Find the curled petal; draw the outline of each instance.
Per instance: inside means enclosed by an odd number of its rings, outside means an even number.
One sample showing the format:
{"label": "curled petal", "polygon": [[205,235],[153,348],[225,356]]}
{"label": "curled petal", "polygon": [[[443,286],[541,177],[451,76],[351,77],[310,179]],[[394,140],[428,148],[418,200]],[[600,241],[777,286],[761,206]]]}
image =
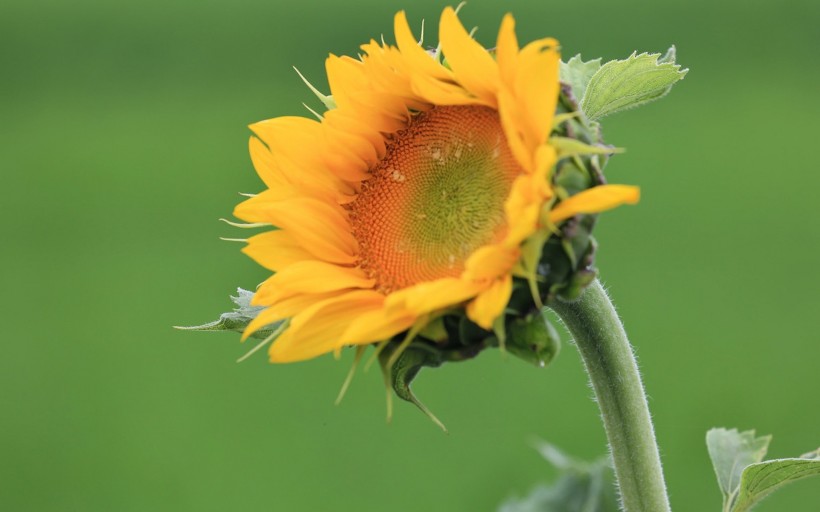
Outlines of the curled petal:
{"label": "curled petal", "polygon": [[636,204],[640,197],[639,187],[624,185],[601,185],[581,192],[559,203],[549,214],[550,222],[557,224],[569,218],[579,214],[590,214],[602,212],[624,204]]}
{"label": "curled petal", "polygon": [[512,291],[512,277],[508,274],[499,279],[495,280],[488,288],[476,296],[476,298],[467,305],[466,311],[469,318],[484,329],[490,330],[496,319],[502,314],[510,299]]}

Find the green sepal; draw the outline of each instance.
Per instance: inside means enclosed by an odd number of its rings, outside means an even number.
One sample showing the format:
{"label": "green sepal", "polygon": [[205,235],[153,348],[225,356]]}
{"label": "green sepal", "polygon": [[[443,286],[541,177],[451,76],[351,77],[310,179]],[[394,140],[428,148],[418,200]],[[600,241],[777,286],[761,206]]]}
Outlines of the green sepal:
{"label": "green sepal", "polygon": [[293,68],[306,85],[310,90],[323,104],[327,110],[332,110],[337,108],[336,102],[332,95],[326,95],[321,92],[294,66]]}
{"label": "green sepal", "polygon": [[507,326],[506,350],[518,357],[539,367],[543,367],[550,363],[559,353],[561,345],[559,335],[547,317],[546,308],[523,317],[514,318]]}
{"label": "green sepal", "polygon": [[763,461],[768,449],[771,436],[756,437],[754,431],[739,432],[735,429],[716,428],[709,431],[706,438],[709,453],[723,497],[723,512],[744,512],[751,509],[762,499],[781,487],[793,481],[811,476],[820,475],[820,449],[797,458],[778,459]]}
{"label": "green sepal", "polygon": [[538,288],[539,277],[538,270],[544,244],[552,234],[543,228],[537,232],[525,241],[521,248],[521,254],[518,267],[520,273],[519,277],[523,278],[526,282],[535,307],[540,309],[543,305],[542,298]]}
{"label": "green sepal", "polygon": [[[265,308],[251,305],[251,301],[254,295],[251,291],[245,290],[241,288],[237,288],[237,296],[230,297],[237,307],[232,311],[221,314],[218,320],[195,326],[175,326],[174,328],[182,330],[203,331],[225,331],[244,332],[246,326]],[[251,337],[262,339],[266,339],[280,327],[283,321],[277,321],[253,333]]]}
{"label": "green sepal", "polygon": [[566,300],[573,300],[579,297],[586,285],[592,282],[598,273],[593,264],[597,246],[591,234],[597,219],[597,215],[579,215],[568,220],[560,226],[560,233],[549,238],[544,246],[539,265],[539,289],[545,305],[558,296]]}
{"label": "green sepal", "polygon": [[646,53],[638,54],[634,53],[626,59],[607,62],[590,79],[580,104],[581,108],[587,117],[593,121],[614,113],[636,107],[661,98],[668,93],[673,85],[684,78],[688,71],[674,62],[675,51],[673,46],[662,58],[660,53],[650,54]]}
{"label": "green sepal", "polygon": [[[494,338],[493,333],[484,329],[473,322],[463,314],[460,318],[458,330],[458,340],[461,345],[466,346],[484,345]],[[497,344],[497,340],[493,342]]]}
{"label": "green sepal", "polygon": [[419,332],[419,336],[420,336],[434,342],[443,342],[447,340],[448,336],[447,330],[445,329],[443,316],[437,316],[437,317],[428,322]]}
{"label": "green sepal", "polygon": [[412,344],[406,347],[396,356],[392,366],[388,367],[395,351],[399,349],[399,344],[390,344],[378,354],[383,373],[387,378],[392,389],[399,398],[413,404],[437,425],[446,432],[447,430],[443,423],[415,396],[411,388],[411,384],[423,367],[439,367],[444,361],[442,353],[433,347],[422,344]]}
{"label": "green sepal", "polygon": [[572,138],[558,136],[554,136],[549,139],[549,143],[556,149],[558,158],[564,158],[573,156],[594,155],[610,155],[624,152],[623,148],[617,148],[609,146],[594,146]]}

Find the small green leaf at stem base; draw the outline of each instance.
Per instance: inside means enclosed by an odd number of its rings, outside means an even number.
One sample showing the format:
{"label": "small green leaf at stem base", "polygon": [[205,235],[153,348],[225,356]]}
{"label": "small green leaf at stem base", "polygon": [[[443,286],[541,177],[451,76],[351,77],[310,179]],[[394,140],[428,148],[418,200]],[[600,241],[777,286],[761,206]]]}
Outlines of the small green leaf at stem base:
{"label": "small green leaf at stem base", "polygon": [[707,434],[707,446],[723,496],[723,512],[744,512],[749,510],[765,497],[790,482],[815,475],[820,475],[820,449],[797,458],[778,459],[763,461],[767,451],[771,436],[755,437],[754,431],[739,432],[735,429],[729,430],[721,428],[710,430]]}
{"label": "small green leaf at stem base", "polygon": [[707,446],[717,477],[719,486],[725,497],[731,494],[739,486],[743,469],[748,465],[762,461],[767,451],[771,436],[755,437],[755,431],[748,431],[740,433],[735,429],[730,430],[724,429],[712,429],[707,434]]}
{"label": "small green leaf at stem base", "polygon": [[509,499],[499,507],[498,512],[617,512],[619,508],[615,492],[614,473],[609,458],[603,458],[591,463],[581,461],[566,455],[552,445],[541,442],[537,447],[540,453],[561,472],[561,476],[551,485],[539,485],[527,497]]}

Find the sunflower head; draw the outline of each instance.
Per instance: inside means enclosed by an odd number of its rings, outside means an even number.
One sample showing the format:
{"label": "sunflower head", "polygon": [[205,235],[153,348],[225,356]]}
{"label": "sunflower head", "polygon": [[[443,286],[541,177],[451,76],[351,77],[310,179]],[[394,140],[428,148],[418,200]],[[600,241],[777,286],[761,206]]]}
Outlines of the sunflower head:
{"label": "sunflower head", "polygon": [[544,307],[557,298],[573,299],[595,277],[593,228],[598,212],[639,199],[636,187],[605,184],[603,169],[614,149],[602,143],[599,124],[589,120],[580,107],[577,88],[562,82],[558,42],[550,37],[519,46],[510,14],[503,19],[494,48],[488,51],[470,36],[451,7],[441,13],[439,48],[428,51],[414,37],[403,11],[395,15],[395,43],[368,41],[357,58],[330,55],[325,63],[331,95],[317,94],[328,109],[314,118],[279,117],[251,125],[250,157],[266,188],[237,206],[234,213],[250,227],[269,226],[273,229],[248,238],[244,252],[274,273],[258,287],[249,306],[255,308],[242,337],[263,337],[272,362],[300,361],[355,345],[358,361],[366,347],[374,345],[388,381],[399,396],[418,404],[408,387],[420,368],[469,359],[489,347],[499,347],[542,366],[558,353],[557,335],[544,317]]}

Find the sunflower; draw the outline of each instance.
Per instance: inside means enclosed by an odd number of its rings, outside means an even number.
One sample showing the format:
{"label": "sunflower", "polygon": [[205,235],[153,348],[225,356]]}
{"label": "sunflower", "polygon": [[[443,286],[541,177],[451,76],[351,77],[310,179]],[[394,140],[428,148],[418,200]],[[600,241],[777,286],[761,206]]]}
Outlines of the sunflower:
{"label": "sunflower", "polygon": [[300,117],[280,117],[253,124],[249,147],[252,163],[267,189],[236,206],[235,217],[277,229],[248,238],[244,252],[274,274],[257,288],[252,304],[265,308],[244,330],[243,339],[269,325],[285,320],[268,352],[273,363],[304,360],[348,346],[378,343],[404,332],[417,333],[447,312],[459,311],[483,329],[493,329],[511,298],[514,276],[533,279],[532,241],[542,242],[575,215],[595,213],[639,198],[635,187],[602,184],[567,196],[556,189],[552,175],[563,150],[550,135],[557,120],[555,114],[560,91],[558,41],[549,37],[519,47],[511,14],[503,18],[494,51],[485,49],[466,32],[454,9],[447,7],[440,16],[440,50],[426,51],[412,34],[404,11],[394,16],[395,46],[373,40],[361,46],[359,58],[330,55],[325,63],[331,96],[325,98],[330,109],[317,120]]}

